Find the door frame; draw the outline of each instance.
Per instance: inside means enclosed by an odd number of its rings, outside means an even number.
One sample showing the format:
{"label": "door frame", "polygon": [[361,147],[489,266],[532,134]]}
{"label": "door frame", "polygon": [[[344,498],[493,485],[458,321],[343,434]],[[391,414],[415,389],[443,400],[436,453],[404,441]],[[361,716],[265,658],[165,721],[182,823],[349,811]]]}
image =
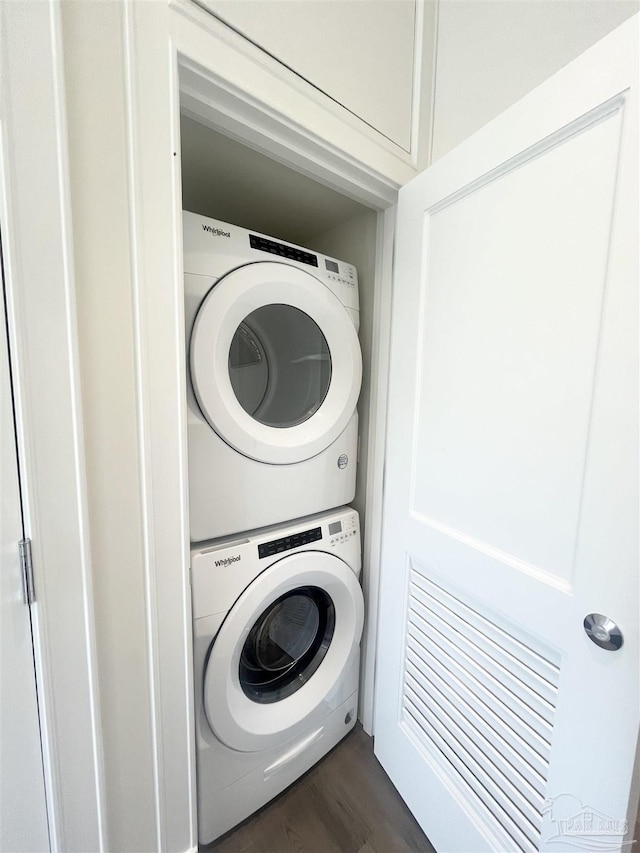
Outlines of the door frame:
{"label": "door frame", "polygon": [[[319,104],[309,107],[308,92],[277,63],[188,0],[171,0],[170,5],[126,3],[125,20],[126,87],[131,225],[130,242],[139,248],[132,268],[141,474],[149,499],[143,506],[150,662],[149,683],[152,692],[157,770],[155,775],[159,842],[174,832],[180,816],[164,814],[161,803],[182,801],[185,778],[189,778],[191,809],[196,801],[192,766],[186,766],[182,737],[177,738],[175,721],[180,718],[184,736],[193,744],[192,676],[187,665],[191,654],[187,465],[184,408],[186,373],[183,321],[180,196],[180,102],[193,118],[378,211],[369,441],[365,460],[370,476],[367,482],[363,585],[369,613],[364,628],[361,715],[365,731],[373,732],[373,703],[387,391],[390,332],[391,267],[396,195],[400,187],[416,170],[371,142],[371,136]],[[172,614],[163,611],[163,602],[174,602]]]}
{"label": "door frame", "polygon": [[[102,764],[93,613],[75,304],[64,88],[61,27],[57,0],[44,3],[0,4],[0,31],[2,39],[2,89],[0,103],[0,217],[2,221],[8,328],[12,356],[18,453],[22,489],[25,535],[32,540],[35,601],[31,608],[36,677],[48,823],[51,849],[104,850]],[[82,808],[77,807],[77,791],[83,791]]]}

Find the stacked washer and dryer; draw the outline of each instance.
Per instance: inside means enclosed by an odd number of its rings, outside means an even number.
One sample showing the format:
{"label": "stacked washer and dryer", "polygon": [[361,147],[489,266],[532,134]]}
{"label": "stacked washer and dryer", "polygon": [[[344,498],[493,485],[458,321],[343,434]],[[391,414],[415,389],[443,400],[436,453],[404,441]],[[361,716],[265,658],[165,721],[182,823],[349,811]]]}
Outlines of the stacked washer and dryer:
{"label": "stacked washer and dryer", "polygon": [[356,407],[363,369],[358,338],[359,310],[357,274],[353,265],[231,225],[185,211],[183,219],[187,356],[187,406],[198,801],[199,841],[205,845],[234,827],[303,774],[350,730],[356,721],[363,600],[359,582],[361,559],[358,515],[346,505],[354,498],[358,432]]}

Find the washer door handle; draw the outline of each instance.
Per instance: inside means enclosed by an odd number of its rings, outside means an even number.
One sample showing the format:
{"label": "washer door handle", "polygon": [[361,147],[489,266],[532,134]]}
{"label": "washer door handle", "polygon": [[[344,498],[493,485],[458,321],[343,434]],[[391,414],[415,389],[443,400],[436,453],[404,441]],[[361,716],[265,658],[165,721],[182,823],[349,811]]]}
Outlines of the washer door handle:
{"label": "washer door handle", "polygon": [[588,637],[598,646],[606,650],[616,651],[621,648],[623,641],[623,635],[618,625],[607,616],[601,614],[594,613],[586,615],[583,622],[584,629]]}

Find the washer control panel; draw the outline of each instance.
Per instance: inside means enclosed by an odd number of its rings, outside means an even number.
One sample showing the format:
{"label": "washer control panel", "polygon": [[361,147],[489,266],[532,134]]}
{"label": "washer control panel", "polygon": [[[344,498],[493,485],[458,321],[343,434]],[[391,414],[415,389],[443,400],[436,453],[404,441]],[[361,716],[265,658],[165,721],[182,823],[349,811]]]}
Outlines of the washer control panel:
{"label": "washer control panel", "polygon": [[342,507],[334,510],[305,517],[296,522],[276,525],[248,532],[245,536],[231,536],[201,544],[191,552],[191,577],[194,620],[228,611],[237,599],[239,593],[266,569],[282,560],[313,551],[339,558],[359,577],[361,570],[361,546],[357,511],[349,507]]}
{"label": "washer control panel", "polygon": [[330,545],[334,546],[346,542],[357,535],[356,515],[347,515],[341,519],[328,524],[329,540]]}
{"label": "washer control panel", "polygon": [[[264,542],[258,543],[258,558],[263,559],[319,541],[324,538],[322,527],[318,526],[308,529],[294,532],[288,535]],[[331,546],[342,545],[346,543],[358,534],[357,514],[351,514],[327,523],[325,534],[328,533],[328,541]]]}
{"label": "washer control panel", "polygon": [[322,532],[320,526],[315,528],[296,533],[267,542],[258,544],[258,555],[260,559],[266,558],[282,552],[303,546],[322,539]]}

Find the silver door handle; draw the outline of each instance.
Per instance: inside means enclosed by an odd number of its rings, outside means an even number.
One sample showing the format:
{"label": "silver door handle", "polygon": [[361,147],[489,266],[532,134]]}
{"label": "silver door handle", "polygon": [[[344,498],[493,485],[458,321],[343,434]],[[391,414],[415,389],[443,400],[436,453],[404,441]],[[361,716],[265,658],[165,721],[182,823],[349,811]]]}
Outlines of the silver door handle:
{"label": "silver door handle", "polygon": [[607,616],[601,614],[593,613],[587,615],[584,619],[583,623],[584,629],[588,637],[598,646],[606,650],[619,650],[623,643],[623,636],[617,624]]}

